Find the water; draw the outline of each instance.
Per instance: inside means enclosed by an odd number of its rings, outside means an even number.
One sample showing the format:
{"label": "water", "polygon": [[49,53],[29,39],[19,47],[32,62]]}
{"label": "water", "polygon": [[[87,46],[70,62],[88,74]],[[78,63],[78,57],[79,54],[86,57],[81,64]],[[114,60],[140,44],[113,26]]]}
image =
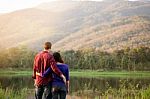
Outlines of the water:
{"label": "water", "polygon": [[[114,88],[119,89],[122,83],[125,87],[129,87],[129,84],[136,88],[136,90],[138,90],[142,88],[146,88],[150,83],[150,79],[149,77],[145,78],[114,78],[102,77],[94,78],[76,77],[71,77],[70,80],[70,95],[72,96],[76,96],[80,97],[83,96],[83,92],[84,94],[85,92],[84,97],[93,97],[100,95],[107,90],[109,89],[107,88]],[[33,83],[34,83],[32,78],[30,77],[32,76],[0,76],[0,81],[2,88],[12,88],[16,90],[18,90],[24,88],[34,89]],[[87,98],[89,99],[91,98]]]}

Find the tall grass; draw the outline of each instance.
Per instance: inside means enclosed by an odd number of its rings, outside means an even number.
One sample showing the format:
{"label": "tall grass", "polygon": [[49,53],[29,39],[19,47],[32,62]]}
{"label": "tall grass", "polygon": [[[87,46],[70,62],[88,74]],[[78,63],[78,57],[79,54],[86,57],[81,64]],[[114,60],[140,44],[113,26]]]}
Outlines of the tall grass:
{"label": "tall grass", "polygon": [[82,99],[150,99],[150,85],[146,87],[147,86],[140,88],[138,83],[136,86],[135,86],[130,83],[129,83],[126,81],[120,81],[119,88],[113,88],[107,84],[107,89],[102,91],[96,90],[92,90],[86,86],[82,87],[85,89],[81,90],[77,91],[79,92],[72,93],[75,95],[82,97]]}
{"label": "tall grass", "polygon": [[[139,84],[134,85],[125,80],[120,80],[119,87],[117,88],[112,88],[109,84],[108,82],[104,82],[107,83],[106,88],[106,89],[102,91],[97,89],[96,87],[95,90],[90,90],[92,89],[88,86],[90,85],[84,84],[86,85],[81,87],[84,89],[80,90],[79,90],[70,94],[81,97],[78,99],[150,99],[150,85],[146,87],[146,86],[141,88],[139,85]],[[29,89],[25,88],[21,89],[8,88],[4,89],[1,87],[0,88],[0,99],[33,99],[33,92],[31,93],[30,94]],[[31,95],[32,95],[31,97],[30,95]],[[70,99],[72,99],[71,97]]]}
{"label": "tall grass", "polygon": [[3,89],[1,86],[0,89],[0,99],[27,99],[28,91],[27,93],[27,88],[24,88],[20,90],[12,89],[14,88],[9,88]]}

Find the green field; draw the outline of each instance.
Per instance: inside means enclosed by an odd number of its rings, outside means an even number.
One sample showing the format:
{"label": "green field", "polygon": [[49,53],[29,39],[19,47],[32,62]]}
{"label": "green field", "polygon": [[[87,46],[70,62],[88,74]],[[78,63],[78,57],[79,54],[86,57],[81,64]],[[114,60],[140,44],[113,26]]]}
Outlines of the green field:
{"label": "green field", "polygon": [[[100,71],[84,70],[78,70],[74,71],[76,70],[71,70],[70,72],[70,76],[79,77],[150,77],[150,72],[148,71],[130,71],[132,72],[124,71]],[[0,76],[6,76],[4,75],[9,76],[9,75],[12,76],[25,76],[32,75],[32,71],[28,70],[27,71],[23,70],[24,71],[18,70],[0,70]]]}
{"label": "green field", "polygon": [[130,72],[124,71],[119,72],[117,71],[110,71],[112,72],[108,71],[101,72],[97,71],[92,71],[89,70],[85,71],[72,71],[70,72],[71,76],[76,76],[91,77],[150,77],[150,72],[144,71],[134,71]]}

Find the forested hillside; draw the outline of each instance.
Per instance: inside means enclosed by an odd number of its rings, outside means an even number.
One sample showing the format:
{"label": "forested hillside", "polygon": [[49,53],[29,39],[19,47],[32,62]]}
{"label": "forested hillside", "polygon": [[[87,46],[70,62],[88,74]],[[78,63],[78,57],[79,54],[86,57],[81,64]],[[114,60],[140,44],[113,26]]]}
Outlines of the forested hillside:
{"label": "forested hillside", "polygon": [[44,41],[51,41],[53,44],[53,50],[71,50],[71,49],[75,50],[88,49],[92,48],[100,50],[107,51],[111,52],[117,49],[122,49],[126,47],[134,48],[141,46],[149,47],[150,45],[150,2],[146,0],[135,1],[119,0],[105,0],[101,2],[91,1],[57,1],[49,3],[45,3],[33,8],[26,9],[0,15],[0,37],[1,35],[0,44],[0,48],[8,48],[15,47],[19,45],[25,45],[33,49],[33,48],[37,50],[41,50],[41,46]]}

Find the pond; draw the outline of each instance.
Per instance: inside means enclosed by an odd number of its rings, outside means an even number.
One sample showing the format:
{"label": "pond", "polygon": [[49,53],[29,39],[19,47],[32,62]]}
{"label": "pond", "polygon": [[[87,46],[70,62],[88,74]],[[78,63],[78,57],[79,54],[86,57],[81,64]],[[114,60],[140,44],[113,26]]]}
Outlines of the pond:
{"label": "pond", "polygon": [[[110,89],[120,90],[122,88],[133,90],[140,90],[145,88],[149,86],[150,82],[150,78],[149,77],[137,78],[131,77],[133,78],[127,78],[109,77],[93,77],[89,78],[81,77],[71,77],[70,80],[70,96],[74,96],[79,97],[74,99],[98,99],[100,98],[95,98],[101,96],[109,90],[110,92]],[[33,83],[33,78],[32,80],[31,76],[0,76],[0,83],[2,88],[13,88],[15,90],[19,90],[24,88],[33,89],[34,89]],[[33,91],[33,97],[34,95],[34,90]]]}

